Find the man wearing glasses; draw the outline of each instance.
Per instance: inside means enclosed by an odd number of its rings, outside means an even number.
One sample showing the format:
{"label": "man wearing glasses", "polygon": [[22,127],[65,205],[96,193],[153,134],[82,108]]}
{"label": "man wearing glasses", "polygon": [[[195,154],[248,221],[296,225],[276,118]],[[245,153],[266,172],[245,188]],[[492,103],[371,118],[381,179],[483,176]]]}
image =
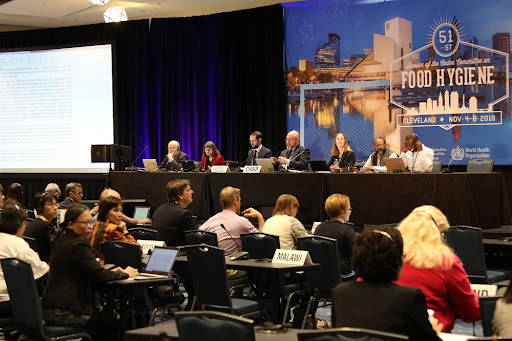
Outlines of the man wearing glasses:
{"label": "man wearing glasses", "polygon": [[394,152],[387,148],[387,144],[384,137],[376,137],[374,141],[374,147],[375,151],[371,154],[363,167],[366,172],[370,171],[376,167],[384,167],[383,170],[385,170],[385,166],[384,161],[385,158],[396,158],[399,156]]}
{"label": "man wearing glasses", "polygon": [[160,165],[160,168],[173,171],[179,171],[183,168],[181,164],[182,161],[188,161],[189,159],[188,155],[180,150],[180,146],[179,142],[175,140],[171,140],[168,144],[168,153]]}
{"label": "man wearing glasses", "polygon": [[274,168],[278,169],[282,168],[287,170],[288,169],[301,170],[305,171],[308,170],[308,164],[310,160],[310,153],[309,149],[299,145],[300,141],[300,137],[298,131],[292,130],[287,134],[286,141],[286,149],[281,152],[279,158],[271,158]]}
{"label": "man wearing glasses", "polygon": [[73,204],[81,202],[83,198],[83,188],[81,184],[76,182],[72,182],[67,184],[65,188],[65,192],[67,196],[63,201],[58,204],[58,208],[61,209],[65,209],[69,208]]}

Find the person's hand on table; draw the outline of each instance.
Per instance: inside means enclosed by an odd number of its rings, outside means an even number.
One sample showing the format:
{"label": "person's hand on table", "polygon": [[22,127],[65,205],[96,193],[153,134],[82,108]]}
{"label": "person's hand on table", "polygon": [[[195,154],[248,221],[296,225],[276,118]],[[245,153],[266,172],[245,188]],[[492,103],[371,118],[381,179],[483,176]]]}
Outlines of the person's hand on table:
{"label": "person's hand on table", "polygon": [[433,329],[435,330],[437,335],[439,336],[444,326],[443,324],[438,322],[438,320],[434,317],[432,316],[429,320],[431,324]]}

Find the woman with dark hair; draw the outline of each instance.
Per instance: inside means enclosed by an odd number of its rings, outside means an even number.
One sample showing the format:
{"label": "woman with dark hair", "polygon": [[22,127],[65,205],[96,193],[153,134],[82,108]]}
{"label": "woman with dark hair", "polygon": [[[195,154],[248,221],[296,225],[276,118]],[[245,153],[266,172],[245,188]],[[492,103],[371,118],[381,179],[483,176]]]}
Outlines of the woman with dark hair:
{"label": "woman with dark hair", "polygon": [[325,203],[325,210],[330,219],[318,225],[314,233],[316,235],[322,236],[335,239],[337,241],[338,253],[338,257],[340,268],[340,273],[343,281],[347,281],[355,279],[355,275],[351,265],[352,250],[356,237],[353,227],[345,223],[349,218],[352,210],[349,197],[341,194],[336,193],[328,197]]}
{"label": "woman with dark hair", "polygon": [[309,235],[303,225],[299,220],[295,218],[299,208],[299,202],[295,196],[288,194],[282,194],[277,200],[272,216],[265,223],[263,227],[262,232],[279,236],[280,244],[281,249],[297,249],[297,239]]}
{"label": "woman with dark hair", "polygon": [[124,241],[138,245],[138,244],[134,237],[130,235],[127,229],[126,223],[122,221],[123,211],[123,204],[120,198],[113,197],[107,197],[99,201],[98,215],[96,224],[94,227],[91,239],[91,246],[97,257],[101,257],[101,244],[108,241]]}
{"label": "woman with dark hair", "polygon": [[380,226],[373,229],[365,231],[356,238],[353,251],[353,264],[356,275],[360,277],[361,281],[352,281],[340,284],[333,291],[333,321],[335,327],[347,327],[364,328],[405,335],[412,341],[423,340],[439,340],[438,336],[442,327],[433,316],[429,322],[425,297],[419,289],[397,285],[392,282],[398,278],[402,267],[403,243],[400,233],[396,228],[388,226]]}
{"label": "woman with dark hair", "polygon": [[225,165],[224,159],[215,145],[212,141],[207,141],[204,146],[202,156],[201,164],[199,168],[201,170],[210,170],[211,166],[218,165]]}
{"label": "woman with dark hair", "polygon": [[[21,237],[25,230],[25,224],[27,217],[27,213],[19,204],[8,203],[4,205],[0,218],[0,258],[15,258],[31,264],[35,280],[43,276],[48,272],[49,268],[48,264],[40,259],[39,255],[31,249],[27,242]],[[9,297],[2,269],[0,266],[0,317],[7,317],[12,316]]]}
{"label": "woman with dark hair", "polygon": [[54,193],[48,192],[41,193],[37,193],[34,200],[34,207],[37,212],[37,218],[27,224],[24,235],[35,239],[38,252],[42,260],[49,262],[50,258],[51,248],[50,238],[56,233],[56,228],[52,221],[57,215],[57,201]]}
{"label": "woman with dark hair", "polygon": [[502,298],[497,301],[493,320],[494,331],[496,336],[508,338],[512,337],[512,278]]}
{"label": "woman with dark hair", "polygon": [[355,154],[350,147],[346,138],[345,134],[341,133],[337,133],[332,147],[331,154],[331,158],[328,164],[330,166],[330,170],[333,171],[336,169],[336,160],[338,160],[338,164],[339,168],[344,169],[349,168],[347,169],[352,170],[356,160]]}
{"label": "woman with dark hair", "polygon": [[16,203],[21,204],[22,207],[24,204],[23,188],[21,184],[17,183],[13,183],[8,187],[5,199],[5,204],[8,203]]}
{"label": "woman with dark hair", "polygon": [[138,275],[138,271],[130,267],[123,269],[118,267],[112,270],[104,269],[97,260],[87,240],[91,236],[93,224],[91,214],[87,206],[79,204],[74,204],[67,209],[64,220],[60,225],[52,250],[51,261],[52,268],[49,276],[47,286],[42,301],[44,319],[47,324],[77,327],[87,325],[95,326],[102,329],[98,332],[98,336],[105,336],[113,326],[107,322],[106,316],[100,316],[101,312],[97,308],[95,298],[95,285],[110,281],[124,279]]}
{"label": "woman with dark hair", "polygon": [[3,194],[3,187],[0,183],[0,213],[1,211],[1,210],[4,204],[5,198],[5,196]]}

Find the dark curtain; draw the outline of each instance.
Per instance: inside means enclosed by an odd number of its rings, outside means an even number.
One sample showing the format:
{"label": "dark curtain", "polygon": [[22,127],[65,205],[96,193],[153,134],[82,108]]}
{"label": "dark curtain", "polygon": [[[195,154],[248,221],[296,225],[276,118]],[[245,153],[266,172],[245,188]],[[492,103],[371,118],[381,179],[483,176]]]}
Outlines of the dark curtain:
{"label": "dark curtain", "polygon": [[152,100],[151,121],[160,128],[159,133],[152,138],[152,145],[160,146],[158,155],[161,160],[167,152],[167,143],[171,138],[181,142],[182,148],[192,159],[199,160],[204,143],[209,140],[213,141],[226,159],[245,160],[249,147],[249,134],[256,129],[264,133],[264,143],[275,150],[284,137],[286,128],[284,84],[283,79],[283,45],[284,37],[283,12],[280,5],[255,9],[200,17],[169,19],[154,19],[151,24],[151,47],[153,52],[155,88]]}
{"label": "dark curtain", "polygon": [[150,28],[148,19],[112,24],[102,24],[62,28],[0,33],[0,50],[46,47],[89,45],[109,42],[114,44],[114,108],[115,143],[132,146],[134,158],[147,146],[144,157],[162,159],[166,153],[167,142],[172,138],[180,141],[183,149],[193,159],[199,159],[203,144],[208,140],[214,141],[226,159],[245,160],[249,146],[249,132],[260,129],[264,135],[264,144],[275,150],[282,147],[286,129],[284,82],[283,77],[283,42],[284,36],[283,11],[280,5],[276,5],[257,9],[200,17],[152,20]]}

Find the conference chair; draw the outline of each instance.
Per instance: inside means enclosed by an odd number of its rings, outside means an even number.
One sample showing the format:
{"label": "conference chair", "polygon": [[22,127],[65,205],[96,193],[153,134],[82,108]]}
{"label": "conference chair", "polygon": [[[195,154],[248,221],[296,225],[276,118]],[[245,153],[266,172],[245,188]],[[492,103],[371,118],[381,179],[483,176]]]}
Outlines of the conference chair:
{"label": "conference chair", "polygon": [[442,166],[442,162],[440,161],[433,161],[433,165],[432,172],[435,173],[440,173],[441,171]]}
{"label": "conference chair", "polygon": [[186,245],[192,245],[203,244],[215,246],[219,246],[218,245],[217,233],[196,229],[198,230],[189,230],[185,231],[185,237]]}
{"label": "conference chair", "polygon": [[307,332],[298,333],[298,341],[407,341],[408,337],[403,335],[367,329],[343,327],[344,328],[338,328],[326,330],[318,330]]}
{"label": "conference chair", "polygon": [[[316,323],[315,314],[315,310],[318,304],[318,300],[332,301],[332,289],[342,282],[338,257],[338,249],[337,240],[321,236],[307,236],[298,239],[298,249],[308,251],[311,258],[312,262],[320,264],[320,269],[308,277],[309,285],[313,294],[312,298],[315,300],[312,313],[313,323]],[[309,314],[312,304],[309,300],[302,327],[303,330],[305,324],[305,320]]]}
{"label": "conference chair", "polygon": [[269,234],[262,232],[258,232],[254,233],[240,234],[242,245],[242,251],[247,251],[252,259],[272,259],[276,250],[280,247],[279,236]]}
{"label": "conference chair", "polygon": [[185,247],[189,266],[196,295],[192,305],[192,309],[199,308],[202,310],[214,310],[245,317],[261,315],[263,312],[259,310],[259,306],[258,302],[246,299],[232,298],[229,293],[224,252],[222,248],[203,244],[201,245],[189,245]]}
{"label": "conference chair", "polygon": [[31,265],[15,258],[9,258],[0,260],[2,268],[11,302],[14,323],[24,338],[31,340],[60,340],[83,339],[92,340],[90,334],[91,330],[86,328],[79,328],[59,326],[48,326],[43,324],[40,300],[36,287]]}
{"label": "conference chair", "polygon": [[37,244],[35,238],[26,236],[22,236],[22,237],[29,245],[31,249],[37,253],[38,252],[37,248]]}
{"label": "conference chair", "polygon": [[489,296],[487,297],[479,297],[480,309],[482,326],[483,330],[483,336],[491,336],[494,334],[493,329],[493,320],[496,303],[502,296]]}
{"label": "conference chair", "polygon": [[221,312],[211,311],[191,311],[189,312],[179,312],[175,313],[177,328],[180,341],[195,341],[199,340],[204,341],[230,340],[245,341],[255,341],[255,336],[253,324],[253,320],[248,319]]}
{"label": "conference chair", "polygon": [[482,173],[492,172],[494,162],[493,160],[479,159],[475,159],[473,160],[469,160],[467,164],[467,172]]}
{"label": "conference chair", "polygon": [[157,240],[157,231],[152,229],[144,228],[140,227],[137,227],[133,228],[129,228],[128,230],[131,235],[137,240]]}
{"label": "conference chair", "polygon": [[142,269],[141,254],[141,250],[139,245],[130,243],[125,241],[108,241],[103,243],[101,247],[101,251],[103,258],[105,264],[113,264],[122,268],[130,266],[139,270],[140,272]]}
{"label": "conference chair", "polygon": [[486,268],[483,246],[483,241],[481,229],[479,228],[461,225],[454,226],[443,232],[448,244],[460,259],[471,283],[476,284],[491,284],[503,280],[507,278],[507,272],[499,270],[491,270]]}

